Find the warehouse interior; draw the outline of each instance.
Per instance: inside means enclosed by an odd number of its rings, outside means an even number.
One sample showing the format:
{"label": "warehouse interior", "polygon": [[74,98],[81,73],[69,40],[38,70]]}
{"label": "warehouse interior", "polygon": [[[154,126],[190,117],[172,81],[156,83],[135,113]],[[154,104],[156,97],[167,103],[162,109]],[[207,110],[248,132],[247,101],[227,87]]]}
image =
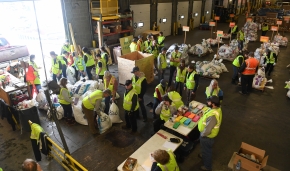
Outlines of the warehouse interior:
{"label": "warehouse interior", "polygon": [[[39,21],[44,20],[42,27],[52,26],[48,32],[41,33],[42,37],[38,39],[39,33],[37,29],[29,32],[36,38],[30,41],[29,52],[37,55],[41,67],[42,65],[42,56],[45,60],[45,65],[50,65],[49,52],[53,50],[58,52],[66,38],[72,42],[68,23],[71,23],[75,41],[83,47],[91,47],[101,45],[107,45],[110,50],[116,46],[120,46],[119,38],[132,34],[136,37],[146,31],[156,27],[166,35],[165,47],[169,47],[174,43],[195,45],[210,37],[211,30],[200,29],[201,22],[212,21],[218,8],[222,6],[235,15],[234,19],[239,28],[243,27],[246,22],[247,0],[203,0],[199,1],[191,0],[118,0],[118,13],[125,13],[129,10],[133,10],[132,20],[124,24],[131,26],[134,31],[106,36],[104,32],[102,36],[96,37],[94,16],[91,12],[91,1],[87,0],[40,0],[23,2],[36,3],[36,9]],[[213,171],[230,171],[228,164],[233,154],[239,150],[242,142],[248,143],[255,147],[265,150],[269,157],[264,171],[287,171],[290,151],[290,136],[286,133],[290,131],[289,121],[290,101],[286,94],[285,81],[289,81],[289,70],[287,66],[290,62],[288,55],[290,48],[281,46],[277,64],[274,69],[271,76],[273,89],[267,89],[263,91],[255,90],[251,93],[246,95],[238,94],[242,87],[231,84],[232,70],[232,61],[223,61],[229,72],[223,73],[218,80],[219,86],[224,91],[224,98],[222,103],[223,119],[219,134],[215,139],[213,150]],[[102,134],[92,135],[88,126],[78,124],[70,126],[60,119],[59,124],[62,130],[70,153],[73,158],[88,170],[105,171],[117,170],[118,166],[153,136],[153,119],[150,107],[146,107],[149,121],[143,122],[141,118],[137,120],[138,129],[136,134],[131,134],[121,128],[125,121],[123,102],[124,86],[120,84],[118,90],[120,97],[117,101],[121,118],[124,122],[115,124],[106,132]],[[34,158],[30,140],[30,132],[17,130],[13,131],[5,119],[0,119],[0,169],[12,171],[21,170],[21,164],[27,158]],[[65,150],[64,145],[57,128],[56,123],[48,119],[46,111],[39,109],[40,124],[51,139]],[[198,156],[201,147],[197,140],[191,153],[185,157],[183,161],[178,163],[181,171],[198,171],[203,164]],[[42,155],[42,160],[38,162],[43,170],[67,170],[57,161]],[[211,78],[201,77],[195,100],[206,104],[206,98],[204,94],[205,89],[211,82]],[[155,76],[154,81],[149,84],[145,96],[145,104],[153,101],[153,93],[160,80]],[[189,55],[189,61],[211,61],[218,50],[218,46],[212,46],[213,53],[201,57]],[[229,17],[225,17],[223,22],[218,22],[216,30],[222,30],[226,33],[229,29]],[[251,1],[251,14],[268,1],[260,0]],[[249,42],[248,51],[253,52],[262,45],[258,39],[257,41]],[[119,76],[118,65],[110,65],[110,71],[117,79]],[[8,15],[5,21],[2,17],[1,23],[8,23],[11,27],[15,24],[15,28],[20,28],[18,23],[10,23]],[[177,31],[183,26],[193,27],[186,35],[186,39],[183,31]],[[49,11],[56,14],[52,17],[44,18]],[[22,3],[16,0],[7,1],[1,3]],[[290,38],[289,31],[284,31],[283,36]],[[28,34],[21,33],[26,36],[20,43],[25,43]],[[165,73],[165,79],[169,78],[169,69]],[[269,30],[266,36],[271,37],[273,32]],[[223,39],[225,44],[229,43],[229,39]],[[21,40],[15,37],[13,43]],[[186,101],[186,97],[183,93],[183,101]],[[46,9],[46,14],[39,14]],[[35,19],[32,13],[29,18]],[[257,31],[259,37],[262,31]],[[44,7],[50,4],[49,9]]]}

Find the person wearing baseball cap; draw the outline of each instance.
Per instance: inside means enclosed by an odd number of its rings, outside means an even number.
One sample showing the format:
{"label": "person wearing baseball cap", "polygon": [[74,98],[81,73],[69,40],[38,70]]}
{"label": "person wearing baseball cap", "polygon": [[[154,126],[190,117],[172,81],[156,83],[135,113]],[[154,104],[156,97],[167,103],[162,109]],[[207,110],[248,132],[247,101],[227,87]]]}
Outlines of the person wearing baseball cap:
{"label": "person wearing baseball cap", "polygon": [[124,96],[123,109],[124,107],[125,113],[125,117],[126,125],[122,126],[122,129],[131,129],[133,134],[134,133],[137,131],[137,122],[136,117],[139,107],[138,99],[138,95],[136,91],[133,87],[132,84],[132,80],[126,80],[125,85],[126,90]]}
{"label": "person wearing baseball cap", "polygon": [[200,132],[200,137],[201,151],[202,153],[198,155],[203,161],[204,166],[201,166],[201,170],[205,171],[209,171],[212,170],[212,149],[214,142],[214,138],[218,135],[220,127],[222,120],[222,111],[220,107],[220,101],[219,97],[215,96],[211,96],[208,100],[208,104],[212,109],[208,112],[204,114],[202,114],[200,119],[198,123],[198,128]]}
{"label": "person wearing baseball cap", "polygon": [[70,46],[69,41],[70,40],[66,39],[61,49],[61,55],[65,54],[64,53],[64,51],[68,52],[70,55],[71,51],[71,44]]}
{"label": "person wearing baseball cap", "polygon": [[162,50],[157,59],[157,64],[158,72],[159,80],[164,79],[164,74],[166,70],[167,66],[166,54],[167,48],[165,47],[163,47]]}
{"label": "person wearing baseball cap", "polygon": [[[133,87],[136,91],[138,95],[138,99],[139,103],[142,113],[143,118],[143,122],[147,122],[147,112],[144,103],[144,94],[146,93],[147,87],[147,80],[144,73],[140,71],[138,66],[137,66],[135,67],[134,67],[131,73],[133,73],[132,81]],[[137,119],[139,116],[139,112],[137,115]]]}

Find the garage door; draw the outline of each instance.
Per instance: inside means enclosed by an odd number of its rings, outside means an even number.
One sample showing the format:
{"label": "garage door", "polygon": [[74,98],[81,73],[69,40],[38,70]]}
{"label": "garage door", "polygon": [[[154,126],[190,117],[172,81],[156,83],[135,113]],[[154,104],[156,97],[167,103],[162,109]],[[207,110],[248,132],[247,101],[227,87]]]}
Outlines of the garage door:
{"label": "garage door", "polygon": [[189,2],[178,2],[177,11],[177,19],[178,23],[182,25],[183,26],[187,26],[188,14],[188,8]]}
{"label": "garage door", "polygon": [[194,1],[193,4],[193,13],[194,23],[194,27],[199,27],[200,23],[201,9],[202,5],[202,1]]}
{"label": "garage door", "polygon": [[158,7],[157,18],[158,24],[160,27],[160,31],[162,31],[165,37],[171,35],[171,26],[172,10],[172,3],[158,3]]}
{"label": "garage door", "polygon": [[208,21],[212,18],[211,17],[212,12],[211,14],[212,10],[212,0],[206,0],[205,5],[205,11],[204,9],[205,13],[204,16],[205,14],[205,21]]}
{"label": "garage door", "polygon": [[133,24],[135,31],[134,35],[137,36],[147,30],[150,30],[150,4],[142,4],[140,5],[131,5],[130,7],[133,12],[134,10],[134,14],[133,18],[134,24]]}

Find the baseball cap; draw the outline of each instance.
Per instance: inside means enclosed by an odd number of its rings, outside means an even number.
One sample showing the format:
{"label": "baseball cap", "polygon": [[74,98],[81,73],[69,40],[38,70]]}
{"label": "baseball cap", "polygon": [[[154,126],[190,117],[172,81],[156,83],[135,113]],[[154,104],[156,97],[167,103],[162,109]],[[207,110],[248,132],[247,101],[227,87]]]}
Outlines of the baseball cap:
{"label": "baseball cap", "polygon": [[128,85],[132,84],[132,80],[126,80],[125,85],[126,86],[130,86]]}
{"label": "baseball cap", "polygon": [[165,51],[167,51],[167,49],[168,48],[164,47],[160,50]]}
{"label": "baseball cap", "polygon": [[50,55],[56,56],[56,54],[53,50],[52,52],[51,50]]}
{"label": "baseball cap", "polygon": [[217,105],[221,104],[220,103],[220,101],[218,97],[216,96],[212,96],[207,100]]}
{"label": "baseball cap", "polygon": [[135,72],[139,71],[139,67],[137,66],[135,67],[134,67],[132,71],[131,72],[131,73],[135,73]]}
{"label": "baseball cap", "polygon": [[166,79],[165,81],[163,78],[160,82],[160,83],[164,88],[167,84]]}

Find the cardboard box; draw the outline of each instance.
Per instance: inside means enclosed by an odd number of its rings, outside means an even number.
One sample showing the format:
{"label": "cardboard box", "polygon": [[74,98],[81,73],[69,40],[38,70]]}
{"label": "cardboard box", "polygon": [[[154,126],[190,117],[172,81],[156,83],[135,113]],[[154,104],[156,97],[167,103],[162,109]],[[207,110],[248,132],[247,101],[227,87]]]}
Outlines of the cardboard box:
{"label": "cardboard box", "polygon": [[136,52],[129,53],[116,58],[118,59],[118,67],[119,83],[124,85],[126,80],[131,80],[133,75],[131,72],[133,68],[133,67],[138,66],[141,72],[142,72],[145,74],[147,81],[147,83],[151,83],[154,79],[154,57],[152,54],[142,53],[138,51],[134,51]]}
{"label": "cardboard box", "polygon": [[[103,28],[103,34],[107,34],[110,33],[110,29],[106,28]],[[98,29],[96,27],[95,32],[96,33],[98,33]]]}
{"label": "cardboard box", "polygon": [[[242,168],[249,171],[259,171],[267,165],[268,156],[265,156],[265,150],[260,149],[243,142],[242,142],[241,146],[238,152],[233,161],[233,163],[235,166],[240,159],[241,163],[241,168]],[[259,162],[256,162],[241,155],[241,153],[246,155],[247,154],[252,155],[252,153],[255,157],[255,158],[259,160]]]}
{"label": "cardboard box", "polygon": [[111,29],[112,34],[113,33],[120,33],[122,29],[121,30],[122,26],[121,25],[117,25],[115,26]]}

